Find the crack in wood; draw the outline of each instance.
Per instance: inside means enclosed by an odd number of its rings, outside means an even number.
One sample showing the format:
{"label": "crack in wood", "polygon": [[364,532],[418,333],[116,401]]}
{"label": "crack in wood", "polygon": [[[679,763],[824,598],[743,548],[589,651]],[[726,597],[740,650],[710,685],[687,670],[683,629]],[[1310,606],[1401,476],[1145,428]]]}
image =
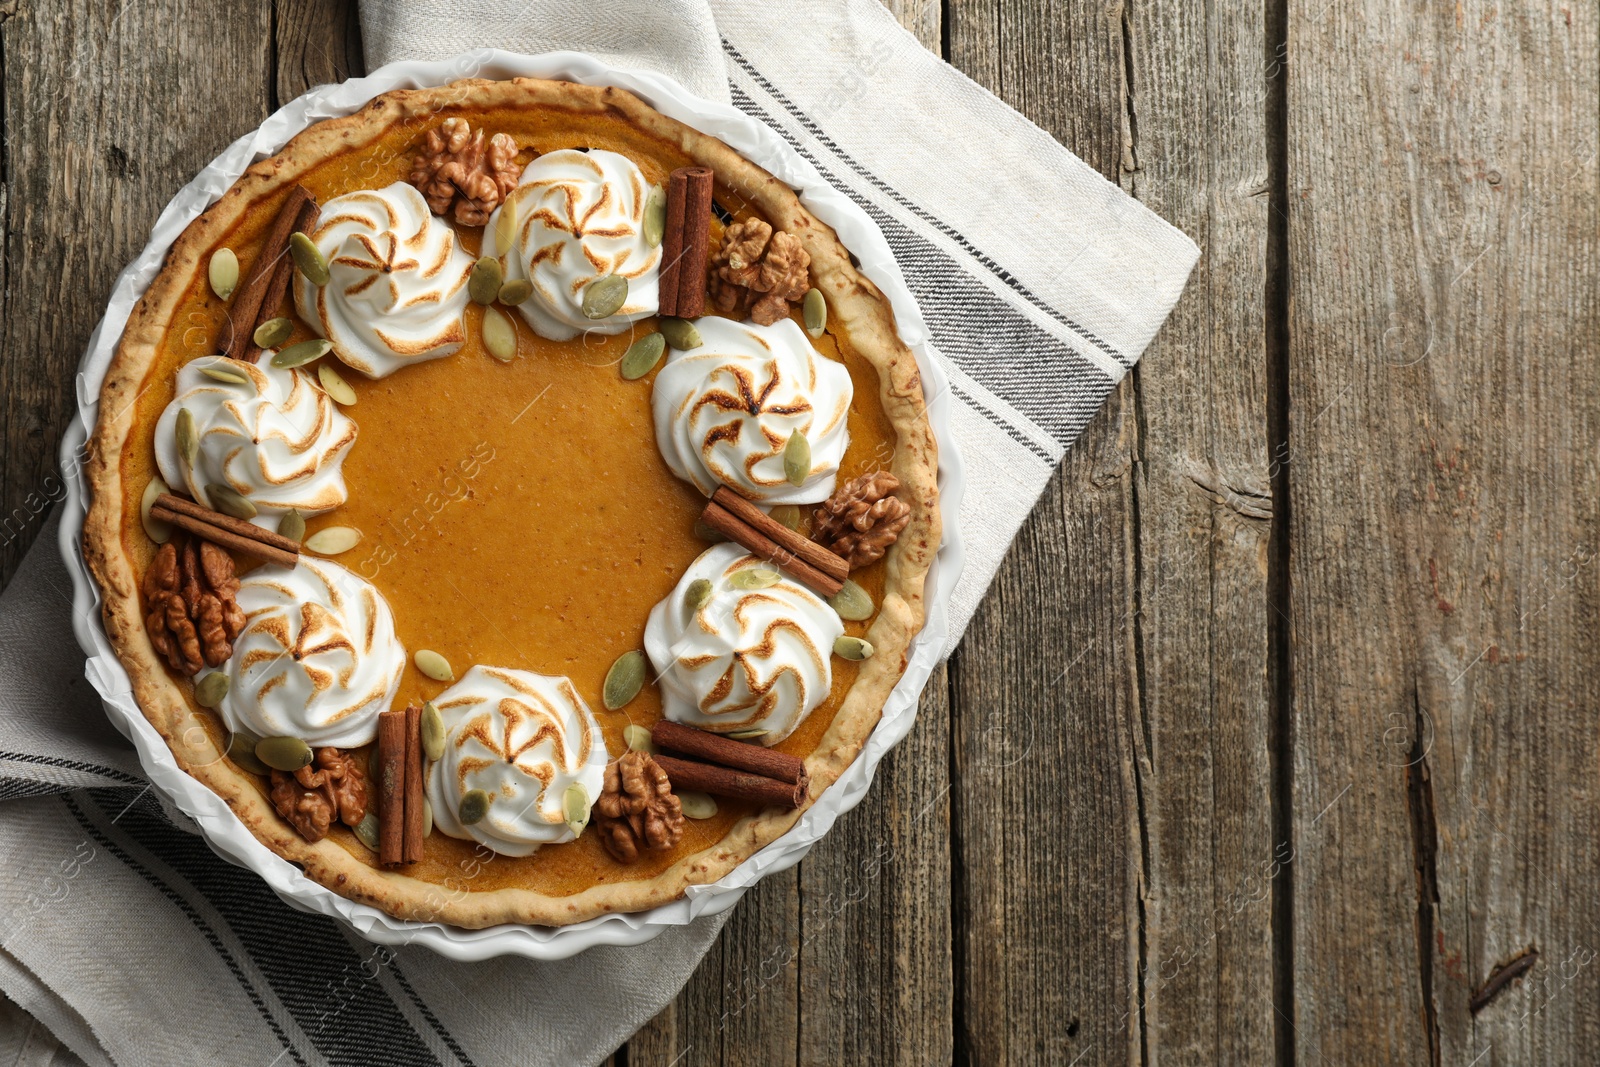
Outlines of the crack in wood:
{"label": "crack in wood", "polygon": [[1531,970],[1540,956],[1536,948],[1530,947],[1523,952],[1509,960],[1496,966],[1482,986],[1473,992],[1469,1000],[1469,1013],[1474,1016],[1487,1006],[1515,981]]}
{"label": "crack in wood", "polygon": [[1183,475],[1214,502],[1228,508],[1242,517],[1257,521],[1270,521],[1273,516],[1273,496],[1270,486],[1253,488],[1247,486],[1231,484],[1215,468],[1191,462]]}
{"label": "crack in wood", "polygon": [[1439,899],[1437,867],[1438,831],[1430,769],[1427,760],[1424,717],[1420,704],[1420,693],[1414,686],[1414,738],[1406,768],[1407,808],[1411,825],[1417,886],[1416,940],[1423,1012],[1431,1063],[1436,1067],[1440,1064],[1440,1037],[1433,969],[1433,945]]}

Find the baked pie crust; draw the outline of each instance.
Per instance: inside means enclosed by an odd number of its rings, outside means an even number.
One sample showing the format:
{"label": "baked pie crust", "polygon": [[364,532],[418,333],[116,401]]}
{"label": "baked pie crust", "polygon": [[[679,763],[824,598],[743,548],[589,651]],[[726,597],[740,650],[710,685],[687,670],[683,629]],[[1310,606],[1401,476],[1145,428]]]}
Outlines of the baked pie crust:
{"label": "baked pie crust", "polygon": [[[203,280],[210,252],[321,164],[347,157],[352,160],[401,134],[412,147],[447,113],[491,128],[494,116],[515,113],[526,123],[573,131],[593,124],[680,165],[683,160],[713,168],[719,189],[742,200],[742,210],[798,237],[810,257],[813,283],[829,296],[829,334],[878,376],[875,398],[857,387],[854,407],[880,405],[893,456],[884,465],[898,478],[911,521],[882,562],[878,613],[864,633],[878,652],[851,677],[835,675],[831,720],[803,751],[814,800],[856,758],[905,668],[908,644],[924,622],[924,580],[940,541],[936,478],[937,452],[915,359],[899,338],[888,301],[857,269],[832,230],[807,211],[789,187],[721,142],[660,114],[624,90],[519,78],[500,82],[478,80],[382,95],[351,116],[319,122],[299,135],[279,154],[254,165],[176,240],[162,269],[132,313],[102,389],[87,471],[93,497],[83,540],[84,554],[104,596],[104,623],[146,717],[159,730],[182,768],[223,798],[258,839],[323,886],[402,919],[436,921],[473,929],[504,923],[564,925],[607,913],[639,911],[677,899],[689,885],[713,882],[795,825],[799,811],[750,810],[729,821],[720,837],[681,850],[661,869],[579,864],[560,886],[515,872],[474,882],[466,860],[451,863],[464,875],[441,877],[436,867],[411,873],[383,869],[341,827],[310,845],[273,810],[263,780],[225,759],[227,737],[216,716],[194,704],[192,684],[170,673],[145,632],[139,583],[152,551],[140,525],[139,502],[152,439],[151,408],[141,395],[171,378],[166,340]],[[609,722],[605,731],[613,757],[622,752]],[[372,186],[354,174],[343,192]],[[406,161],[383,161],[402,179]],[[410,368],[384,381],[403,386]],[[479,856],[484,867],[503,861]]]}

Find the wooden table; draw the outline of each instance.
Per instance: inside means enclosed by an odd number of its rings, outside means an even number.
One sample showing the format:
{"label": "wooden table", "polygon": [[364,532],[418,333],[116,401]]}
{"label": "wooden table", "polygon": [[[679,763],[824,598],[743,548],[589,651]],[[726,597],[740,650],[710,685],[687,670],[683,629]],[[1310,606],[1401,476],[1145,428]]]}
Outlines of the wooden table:
{"label": "wooden table", "polygon": [[[929,689],[916,730],[885,762],[872,793],[801,865],[751,892],[684,993],[615,1057],[618,1064],[1075,1063],[1591,1063],[1600,1043],[1596,716],[1600,703],[1600,314],[1597,310],[1600,59],[1596,4],[1326,2],[1094,4],[1078,0],[900,0],[901,17],[923,40],[1197,240],[1205,254],[1169,323],[1075,448],[1024,529],[961,648]],[[362,71],[354,5],[338,0],[13,0],[0,6],[4,65],[3,575],[9,577],[55,497],[54,445],[74,403],[73,369],[111,286],[169,196],[225,145],[310,85]]]}

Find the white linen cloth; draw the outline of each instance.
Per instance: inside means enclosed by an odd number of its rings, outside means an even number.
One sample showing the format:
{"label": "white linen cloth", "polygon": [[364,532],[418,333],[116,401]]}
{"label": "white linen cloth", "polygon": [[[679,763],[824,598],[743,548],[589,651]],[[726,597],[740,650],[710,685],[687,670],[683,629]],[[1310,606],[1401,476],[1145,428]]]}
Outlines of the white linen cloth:
{"label": "white linen cloth", "polygon": [[[969,490],[960,516],[967,565],[952,608],[951,633],[959,635],[1056,462],[1164,321],[1199,253],[1193,244],[994,97],[927,52],[874,0],[818,0],[801,19],[773,19],[770,3],[747,0],[589,0],[361,0],[368,68],[403,58],[440,58],[485,45],[528,54],[567,48],[668,75],[700,95],[729,102],[771,126],[881,226],[918,301],[950,380]],[[104,718],[70,628],[71,592],[51,521],[0,600],[0,689],[0,846],[12,874],[0,882],[0,991],[43,1022],[66,1047],[55,1063],[424,1064],[578,1064],[598,1061],[674,996],[722,927],[720,915],[674,929],[639,948],[597,948],[563,962],[450,963],[418,947],[386,949],[365,943],[332,920],[291,911],[254,876],[219,859],[148,791],[132,750]]]}

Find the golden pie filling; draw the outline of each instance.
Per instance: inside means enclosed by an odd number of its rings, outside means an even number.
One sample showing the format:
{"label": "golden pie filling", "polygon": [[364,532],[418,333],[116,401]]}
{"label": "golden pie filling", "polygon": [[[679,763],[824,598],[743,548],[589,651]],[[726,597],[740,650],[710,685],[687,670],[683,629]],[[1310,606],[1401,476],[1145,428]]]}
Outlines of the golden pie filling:
{"label": "golden pie filling", "polygon": [[[322,414],[323,439],[299,459],[342,454],[343,500],[305,518],[302,561],[330,560],[371,586],[388,608],[395,641],[405,649],[404,666],[385,710],[436,701],[475,666],[566,680],[593,717],[607,757],[614,759],[663,715],[663,693],[652,669],[638,694],[613,711],[605,705],[607,674],[620,657],[644,648],[651,609],[681,592],[680,583],[717,539],[699,521],[711,488],[676,474],[658,443],[654,396],[668,359],[633,381],[623,377],[623,356],[662,325],[657,315],[641,314],[609,334],[577,325],[574,336],[559,339],[561,321],[539,331],[513,307],[467,300],[454,330],[460,347],[441,358],[401,359],[392,367],[374,367],[346,337],[372,324],[326,324],[333,350],[298,371],[319,388],[292,402],[337,406]],[[290,158],[301,164],[249,186],[247,179],[195,226],[169,257],[165,298],[141,307],[143,347],[126,342],[118,364],[117,419],[103,421],[101,440],[117,443],[115,455],[99,458],[115,475],[95,478],[98,491],[114,486],[115,546],[97,542],[92,520],[86,548],[108,594],[108,627],[124,657],[157,665],[139,688],[148,714],[156,686],[182,694],[158,722],[183,760],[176,721],[202,727],[215,750],[228,749],[228,726],[196,696],[194,679],[165,665],[126,621],[150,609],[122,604],[130,582],[109,579],[114,554],[136,582],[160,561],[144,520],[163,442],[182,431],[174,427],[180,369],[225,350],[233,331],[256,325],[230,321],[233,300],[220,298],[208,269],[219,250],[231,250],[246,275],[268,242],[282,207],[296,183],[324,208],[320,226],[367,227],[362,219],[395,217],[397,199],[354,201],[359,219],[339,224],[327,208],[351,194],[409,186],[429,131],[457,128],[510,139],[496,141],[523,185],[539,159],[559,197],[565,173],[616,165],[602,197],[661,198],[675,170],[730,157],[727,148],[666,121],[633,100],[620,109],[590,90],[550,83],[494,84],[456,106],[422,106],[414,99],[345,120],[356,133],[324,137]],[[714,876],[762,842],[741,839],[740,854],[697,865],[695,857],[717,852],[762,810],[757,802],[719,796],[709,817],[687,818],[675,843],[619,863],[593,830],[513,856],[446,833],[436,812],[420,858],[397,873],[383,871],[370,843],[334,815],[317,850],[293,841],[286,826],[252,823],[252,830],[328,885],[401,914],[417,912],[383,893],[362,871],[480,895],[513,888],[547,898],[565,898],[619,882],[648,882],[681,871],[657,896],[605,898],[569,913],[526,907],[442,915],[468,926],[511,917],[552,923],[671,898],[687,883]],[[819,367],[842,367],[850,383],[848,413],[840,413],[848,438],[829,488],[905,462],[904,416],[887,408],[921,399],[894,388],[881,356],[881,331],[870,336],[870,353],[838,318],[817,336],[806,333],[802,300],[767,301],[788,319],[758,330],[793,330],[820,356]],[[440,275],[398,295],[423,309],[446,304],[461,263],[472,264],[496,238],[493,225],[460,223],[489,213],[464,193],[427,222],[453,231],[457,253],[383,243],[381,223],[358,242],[371,262],[351,265],[348,242],[333,251],[331,293],[344,271],[368,270],[379,287],[406,269],[405,257],[438,259]],[[712,264],[729,259],[725,244],[765,221],[777,233],[793,222],[771,206],[802,212],[787,190],[776,192],[753,182],[754,166],[731,161],[715,168],[714,208],[704,231]],[[806,759],[828,750],[852,759],[866,731],[833,729],[861,671],[885,666],[847,659],[823,648],[831,669],[831,690],[773,750]],[[838,621],[844,635],[866,638],[891,592],[896,604],[920,601],[920,572],[907,591],[889,586],[894,568],[912,569],[904,543],[849,575],[872,600],[874,618]],[[324,299],[301,264],[281,302],[256,318],[286,317],[293,328],[261,357],[259,366],[319,335],[305,305]],[[197,760],[188,768],[217,789],[217,774],[227,774],[241,791],[229,800],[236,810],[268,811],[270,780],[233,761]],[[917,559],[925,558],[937,544],[929,437],[918,444],[928,492],[913,501]],[[709,303],[698,321],[702,334],[716,337],[749,314],[749,300],[725,314]],[[557,280],[576,287],[618,264],[570,262],[556,262]],[[806,535],[825,493],[775,513]],[[486,325],[515,330],[514,356],[500,359],[485,346]],[[510,191],[487,200],[519,203],[518,224],[555,201]],[[319,532],[336,528],[359,532],[354,546],[318,555]],[[454,674],[450,681],[427,676],[412,659],[421,649],[438,654]],[[235,550],[230,557],[246,586],[270,571],[249,555]],[[907,615],[888,681],[902,671],[904,644],[921,616],[916,606]],[[378,768],[370,742],[345,747],[356,767]],[[542,286],[540,252],[529,261],[495,248]],[[367,635],[384,624],[380,610],[366,604],[356,612]],[[339,498],[334,479],[315,482],[312,506]],[[440,341],[422,334],[390,339],[396,351]],[[891,324],[881,297],[862,280],[854,284]],[[289,614],[301,609],[296,588],[281,590]],[[367,804],[374,811],[382,785],[369,774]],[[328,686],[364,687],[368,680],[329,677]],[[786,623],[779,603],[769,633],[781,634]],[[349,388],[328,388],[324,364]],[[354,441],[343,440],[343,418],[354,424]],[[226,501],[213,492],[209,505],[224,513]],[[222,370],[225,390],[228,364],[213,360],[203,365]],[[285,646],[285,657],[315,653]],[[323,316],[359,316],[344,307]],[[737,483],[751,468],[723,475]],[[404,209],[424,210],[414,196]],[[647,275],[659,281],[659,263]]]}

